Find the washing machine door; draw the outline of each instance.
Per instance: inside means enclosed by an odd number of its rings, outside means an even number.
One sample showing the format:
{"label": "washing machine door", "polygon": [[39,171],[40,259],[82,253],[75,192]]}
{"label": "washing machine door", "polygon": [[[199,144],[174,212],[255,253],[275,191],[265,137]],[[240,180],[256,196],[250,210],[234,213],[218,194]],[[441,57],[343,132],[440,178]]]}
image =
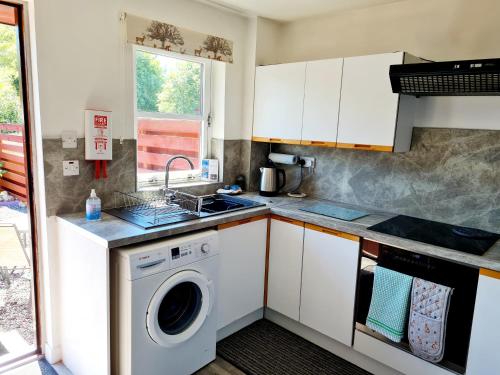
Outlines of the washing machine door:
{"label": "washing machine door", "polygon": [[158,289],[152,298],[148,308],[146,323],[148,332],[151,338],[158,344],[167,347],[172,347],[188,340],[198,331],[211,311],[213,306],[214,298],[213,283],[200,273],[192,270],[185,270],[177,273],[166,280]]}

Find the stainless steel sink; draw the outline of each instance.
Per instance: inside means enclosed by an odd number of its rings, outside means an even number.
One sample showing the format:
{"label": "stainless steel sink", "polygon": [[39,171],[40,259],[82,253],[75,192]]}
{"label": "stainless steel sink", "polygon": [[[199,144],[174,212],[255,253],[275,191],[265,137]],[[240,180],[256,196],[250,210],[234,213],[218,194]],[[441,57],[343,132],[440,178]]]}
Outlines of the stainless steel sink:
{"label": "stainless steel sink", "polygon": [[213,194],[215,195],[204,196],[202,199],[201,212],[201,216],[208,216],[215,215],[226,212],[230,212],[265,205],[250,200],[222,194]]}
{"label": "stainless steel sink", "polygon": [[115,208],[104,210],[107,213],[122,219],[146,229],[212,216],[235,211],[247,209],[265,205],[247,199],[221,194],[216,194],[201,196],[196,196],[172,190],[166,191],[156,191],[127,193],[115,192]]}

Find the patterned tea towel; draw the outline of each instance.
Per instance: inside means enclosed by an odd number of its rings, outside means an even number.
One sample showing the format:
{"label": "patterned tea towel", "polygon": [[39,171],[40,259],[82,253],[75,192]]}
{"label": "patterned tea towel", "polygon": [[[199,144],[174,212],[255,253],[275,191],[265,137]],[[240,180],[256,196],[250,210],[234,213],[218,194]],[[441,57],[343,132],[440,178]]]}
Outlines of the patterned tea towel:
{"label": "patterned tea towel", "polygon": [[366,325],[377,332],[395,342],[400,342],[404,335],[406,325],[408,317],[410,294],[413,277],[379,266],[375,266],[375,273],[373,291],[368,315]]}
{"label": "patterned tea towel", "polygon": [[446,324],[450,301],[453,290],[448,287],[421,279],[415,278],[412,285],[410,315],[408,333],[410,348],[414,354],[430,362],[440,362],[444,355]]}

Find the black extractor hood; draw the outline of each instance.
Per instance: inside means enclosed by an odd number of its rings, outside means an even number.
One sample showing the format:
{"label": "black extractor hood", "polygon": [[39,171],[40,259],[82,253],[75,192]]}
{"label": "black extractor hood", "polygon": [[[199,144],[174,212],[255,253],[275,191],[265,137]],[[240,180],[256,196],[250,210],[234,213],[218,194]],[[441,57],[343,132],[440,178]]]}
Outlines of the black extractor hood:
{"label": "black extractor hood", "polygon": [[391,65],[390,70],[390,78],[393,92],[403,94],[418,96],[489,96],[500,95],[500,59],[484,59],[482,60],[472,60],[422,63],[414,64]]}

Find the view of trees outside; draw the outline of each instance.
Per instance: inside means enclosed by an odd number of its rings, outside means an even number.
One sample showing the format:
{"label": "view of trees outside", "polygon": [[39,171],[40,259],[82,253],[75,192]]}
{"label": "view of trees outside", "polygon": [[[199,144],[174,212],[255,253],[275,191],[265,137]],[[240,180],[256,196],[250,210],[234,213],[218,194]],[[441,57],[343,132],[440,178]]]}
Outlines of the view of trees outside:
{"label": "view of trees outside", "polygon": [[159,62],[153,54],[138,52],[136,59],[137,100],[137,107],[140,111],[149,112],[158,112],[158,94],[161,92],[164,82],[163,70]]}
{"label": "view of trees outside", "polygon": [[171,70],[167,75],[163,88],[158,97],[158,107],[161,112],[180,114],[201,115],[200,94],[200,83],[201,79],[200,64],[188,62],[179,62],[176,70]]}
{"label": "view of trees outside", "polygon": [[19,71],[17,51],[17,34],[16,27],[3,24],[0,24],[0,123],[6,123],[19,124],[23,122],[23,116],[21,104],[19,82]]}
{"label": "view of trees outside", "polygon": [[[201,129],[202,121],[198,119],[185,119],[170,115],[187,115],[194,116],[201,115],[202,107],[202,64],[142,51],[136,51],[136,78],[137,108],[139,112],[161,113],[167,115],[159,117],[146,115],[138,118],[137,123],[137,164],[138,180],[141,186],[154,186],[162,182],[154,176],[159,172],[163,172],[167,161],[174,155],[181,154],[190,158],[194,164],[195,168],[199,168],[201,147]],[[176,174],[177,172],[189,169],[189,165],[181,161],[172,164],[171,180],[186,178]],[[156,26],[148,31],[163,35],[169,32],[168,42],[173,43],[176,37],[176,29],[158,30]]]}
{"label": "view of trees outside", "polygon": [[178,59],[155,55],[147,52],[138,51],[136,61],[137,107],[139,111],[148,112],[158,112],[171,113],[181,115],[201,115],[201,64]]}

